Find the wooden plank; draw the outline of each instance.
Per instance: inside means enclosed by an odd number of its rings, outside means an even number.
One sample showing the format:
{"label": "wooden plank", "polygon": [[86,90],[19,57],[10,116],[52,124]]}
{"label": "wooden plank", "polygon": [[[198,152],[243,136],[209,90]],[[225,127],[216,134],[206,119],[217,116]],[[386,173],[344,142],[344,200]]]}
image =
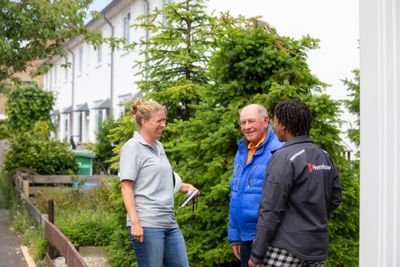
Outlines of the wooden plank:
{"label": "wooden plank", "polygon": [[23,192],[26,198],[29,198],[29,181],[27,180],[23,180],[22,185]]}
{"label": "wooden plank", "polygon": [[88,176],[80,175],[76,176],[66,175],[34,175],[29,177],[29,180],[31,184],[71,184],[75,182],[90,183],[99,183],[103,182],[106,178],[110,178],[117,177],[114,175],[98,175]]}
{"label": "wooden plank", "polygon": [[22,190],[23,188],[23,180],[19,175],[15,175],[14,178],[15,183],[16,187]]}
{"label": "wooden plank", "polygon": [[56,176],[52,175],[33,175],[35,176],[30,176],[29,179],[32,184],[72,184],[73,182],[73,180],[71,176],[69,175],[60,175]]}
{"label": "wooden plank", "polygon": [[20,246],[22,253],[25,259],[28,266],[29,267],[37,267],[36,263],[35,262],[29,252],[28,247],[21,245],[23,246]]}
{"label": "wooden plank", "polygon": [[49,242],[53,246],[59,251],[62,256],[64,256],[66,264],[69,266],[80,267],[87,267],[87,265],[79,253],[72,244],[63,233],[56,228],[48,219],[44,219],[44,233],[45,237]]}

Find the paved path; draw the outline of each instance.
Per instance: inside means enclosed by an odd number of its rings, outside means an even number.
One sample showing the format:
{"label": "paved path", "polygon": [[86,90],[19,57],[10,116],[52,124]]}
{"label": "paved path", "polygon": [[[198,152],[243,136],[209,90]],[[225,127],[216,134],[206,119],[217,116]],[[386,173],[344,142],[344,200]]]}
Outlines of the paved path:
{"label": "paved path", "polygon": [[28,267],[21,251],[18,237],[10,231],[10,221],[9,214],[8,210],[0,209],[0,267]]}
{"label": "paved path", "polygon": [[[0,209],[0,267],[26,267],[28,266],[25,260],[22,252],[20,248],[19,238],[10,230],[10,218],[8,210]],[[4,161],[4,156],[6,151],[9,147],[9,142],[6,140],[0,140],[0,167]]]}

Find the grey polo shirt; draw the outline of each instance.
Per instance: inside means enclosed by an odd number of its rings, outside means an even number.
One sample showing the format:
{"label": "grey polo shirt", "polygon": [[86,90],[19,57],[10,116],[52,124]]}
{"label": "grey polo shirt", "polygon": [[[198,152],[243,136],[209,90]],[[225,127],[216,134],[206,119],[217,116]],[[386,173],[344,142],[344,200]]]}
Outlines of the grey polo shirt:
{"label": "grey polo shirt", "polygon": [[[162,145],[158,140],[155,146],[149,145],[138,132],[134,132],[134,137],[127,141],[122,148],[120,157],[119,174],[120,180],[130,180],[134,182],[133,190],[135,198],[137,214],[142,227],[174,228],[178,227],[175,217],[174,208],[174,191],[178,191],[181,184],[181,180],[179,176],[175,174],[175,188],[173,188],[173,184],[172,169]],[[129,216],[127,216],[127,225],[130,226],[131,222]]]}

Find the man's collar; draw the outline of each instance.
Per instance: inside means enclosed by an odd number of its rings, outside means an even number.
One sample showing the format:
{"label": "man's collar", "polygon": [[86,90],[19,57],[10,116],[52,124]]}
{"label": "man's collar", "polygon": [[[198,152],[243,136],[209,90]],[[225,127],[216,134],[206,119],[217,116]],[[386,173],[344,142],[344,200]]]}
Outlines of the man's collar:
{"label": "man's collar", "polygon": [[254,145],[253,143],[249,142],[247,146],[248,149],[254,149],[254,148],[256,149],[264,142],[266,138],[266,134],[264,134],[264,135],[260,141],[256,144]]}
{"label": "man's collar", "polygon": [[293,138],[288,141],[286,141],[286,142],[281,148],[289,146],[294,144],[303,143],[311,143],[309,142],[313,143],[313,141],[306,135],[300,135],[302,136],[297,136]]}

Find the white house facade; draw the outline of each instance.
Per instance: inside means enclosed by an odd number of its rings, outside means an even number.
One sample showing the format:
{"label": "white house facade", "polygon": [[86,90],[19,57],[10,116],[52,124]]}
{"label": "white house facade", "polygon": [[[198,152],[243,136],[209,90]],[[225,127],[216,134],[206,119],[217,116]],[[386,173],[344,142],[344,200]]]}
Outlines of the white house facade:
{"label": "white house facade", "polygon": [[[139,58],[138,48],[134,50],[118,49],[112,50],[108,44],[101,44],[96,47],[85,41],[81,36],[73,40],[68,41],[65,45],[66,58],[60,57],[51,60],[53,65],[44,78],[44,88],[56,94],[56,102],[52,116],[56,129],[55,139],[69,141],[72,137],[75,143],[91,143],[95,142],[97,132],[102,123],[113,114],[113,118],[119,118],[125,109],[124,103],[135,98],[140,93],[135,82],[140,78],[136,74],[139,70],[133,67]],[[145,30],[131,27],[139,16],[149,12],[153,9],[163,7],[165,0],[114,0],[101,11],[101,17],[91,20],[87,26],[93,31],[101,32],[104,38],[113,37],[119,38],[124,37],[129,43],[149,37]]]}

